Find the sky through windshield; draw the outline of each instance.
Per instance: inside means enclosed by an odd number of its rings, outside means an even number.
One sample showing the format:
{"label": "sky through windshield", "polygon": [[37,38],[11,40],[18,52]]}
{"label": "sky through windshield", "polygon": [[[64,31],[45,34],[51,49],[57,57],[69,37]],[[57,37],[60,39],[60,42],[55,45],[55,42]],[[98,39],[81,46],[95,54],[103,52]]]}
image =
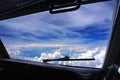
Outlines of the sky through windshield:
{"label": "sky through windshield", "polygon": [[84,61],[80,62],[76,61],[72,62],[70,61],[66,62],[66,61],[55,62],[51,62],[51,63],[67,65],[78,66],[96,67],[98,68],[102,67],[103,62],[105,57],[106,48],[108,43],[110,32],[112,19],[113,9],[113,1],[108,1],[110,2],[93,3],[95,4],[82,5],[80,9],[79,10],[65,13],[55,14],[49,14],[49,12],[45,12],[39,13],[34,14],[16,18],[0,21],[0,37],[4,43],[11,58],[22,59],[42,62],[43,59],[49,59],[60,58],[66,56],[66,55],[73,59],[86,58],[94,58],[97,60],[93,61]]}

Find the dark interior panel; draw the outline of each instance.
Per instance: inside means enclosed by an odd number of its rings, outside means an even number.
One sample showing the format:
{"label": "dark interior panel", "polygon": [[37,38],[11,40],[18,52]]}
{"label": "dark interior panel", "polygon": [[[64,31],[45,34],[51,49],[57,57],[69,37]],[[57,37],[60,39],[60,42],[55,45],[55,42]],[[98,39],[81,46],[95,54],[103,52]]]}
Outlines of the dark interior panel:
{"label": "dark interior panel", "polygon": [[[102,75],[102,71],[100,70],[94,69],[96,70],[92,69],[92,70],[88,68],[87,70],[86,68],[86,73],[84,69],[83,71],[85,72],[83,73],[81,68],[81,72],[79,67],[78,72],[77,69],[72,69],[68,68],[68,69],[61,66],[62,67],[57,67],[53,65],[49,66],[45,67],[47,66],[33,65],[32,65],[26,62],[26,65],[25,62],[23,63],[11,61],[8,61],[0,60],[1,65],[2,63],[1,67],[0,76],[1,74],[0,80],[9,80],[24,79],[22,80],[26,79],[29,80],[27,79],[43,80],[100,80],[100,78]],[[46,63],[45,65],[47,65]]]}

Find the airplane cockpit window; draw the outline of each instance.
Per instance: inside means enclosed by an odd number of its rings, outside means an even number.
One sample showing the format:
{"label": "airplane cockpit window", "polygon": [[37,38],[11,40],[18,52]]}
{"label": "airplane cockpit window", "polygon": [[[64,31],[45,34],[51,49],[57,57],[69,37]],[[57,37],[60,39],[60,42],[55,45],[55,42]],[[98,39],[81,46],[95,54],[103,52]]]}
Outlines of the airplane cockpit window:
{"label": "airplane cockpit window", "polygon": [[[47,63],[63,65],[72,66],[77,66],[90,67],[101,68],[104,62],[105,57],[107,48],[109,41],[111,28],[113,11],[114,5],[114,1],[108,1],[106,2],[102,2],[84,5],[81,5],[80,9],[75,11],[68,12],[56,14],[51,14],[47,11],[24,16],[0,21],[0,37],[2,40],[11,58],[16,59],[28,60],[33,61],[43,62]],[[79,59],[84,59],[80,61]]]}

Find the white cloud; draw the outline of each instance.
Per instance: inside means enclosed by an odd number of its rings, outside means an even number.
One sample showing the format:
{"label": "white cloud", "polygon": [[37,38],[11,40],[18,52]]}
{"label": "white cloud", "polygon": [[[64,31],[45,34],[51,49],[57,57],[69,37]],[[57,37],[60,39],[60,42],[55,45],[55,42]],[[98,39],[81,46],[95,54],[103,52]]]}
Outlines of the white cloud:
{"label": "white cloud", "polygon": [[[62,61],[58,62],[58,64],[69,65],[75,66],[79,66],[94,67],[101,68],[103,64],[104,61],[106,48],[104,47],[98,47],[90,49],[87,49],[89,48],[82,46],[84,47],[80,46],[82,47],[78,46],[60,46],[60,48],[51,53],[52,52],[44,53],[46,52],[40,53],[41,54],[34,56],[36,57],[32,57],[20,56],[21,52],[22,51],[20,51],[23,46],[23,50],[24,49],[23,45],[20,49],[20,47],[16,47],[14,46],[11,48],[7,48],[7,49],[9,53],[12,58],[29,60],[31,61],[35,61],[42,62],[43,59],[50,59],[61,58],[65,56],[64,51],[68,51],[70,52],[65,54],[70,55],[70,58],[74,59],[87,58],[95,58],[95,61],[80,61],[82,62],[76,61]],[[51,62],[49,63],[53,63],[55,62]],[[49,47],[51,46],[50,44]],[[35,47],[34,45],[33,47]],[[76,52],[78,53],[75,53]]]}
{"label": "white cloud", "polygon": [[10,56],[11,57],[16,59],[20,57],[18,56],[22,53],[21,52],[18,48],[12,47],[11,48],[7,48],[7,50]]}

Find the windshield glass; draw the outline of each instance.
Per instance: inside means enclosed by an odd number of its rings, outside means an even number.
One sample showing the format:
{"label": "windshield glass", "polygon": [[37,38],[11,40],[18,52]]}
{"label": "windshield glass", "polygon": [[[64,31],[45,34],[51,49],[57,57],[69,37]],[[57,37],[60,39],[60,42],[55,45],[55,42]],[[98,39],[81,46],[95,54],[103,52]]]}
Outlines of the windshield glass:
{"label": "windshield glass", "polygon": [[29,60],[34,61],[43,62],[43,59],[51,59],[62,58],[68,55],[70,59],[92,58],[96,59],[93,61],[59,61],[51,62],[49,63],[75,66],[79,66],[90,67],[101,68],[104,62],[106,50],[109,39],[111,27],[114,2],[112,1],[108,1],[110,2],[104,2],[96,3],[92,4],[82,5],[79,10],[74,11],[70,12],[55,14],[51,14],[47,11],[24,16],[10,19],[6,20],[0,21],[0,37],[2,40],[11,58]]}

